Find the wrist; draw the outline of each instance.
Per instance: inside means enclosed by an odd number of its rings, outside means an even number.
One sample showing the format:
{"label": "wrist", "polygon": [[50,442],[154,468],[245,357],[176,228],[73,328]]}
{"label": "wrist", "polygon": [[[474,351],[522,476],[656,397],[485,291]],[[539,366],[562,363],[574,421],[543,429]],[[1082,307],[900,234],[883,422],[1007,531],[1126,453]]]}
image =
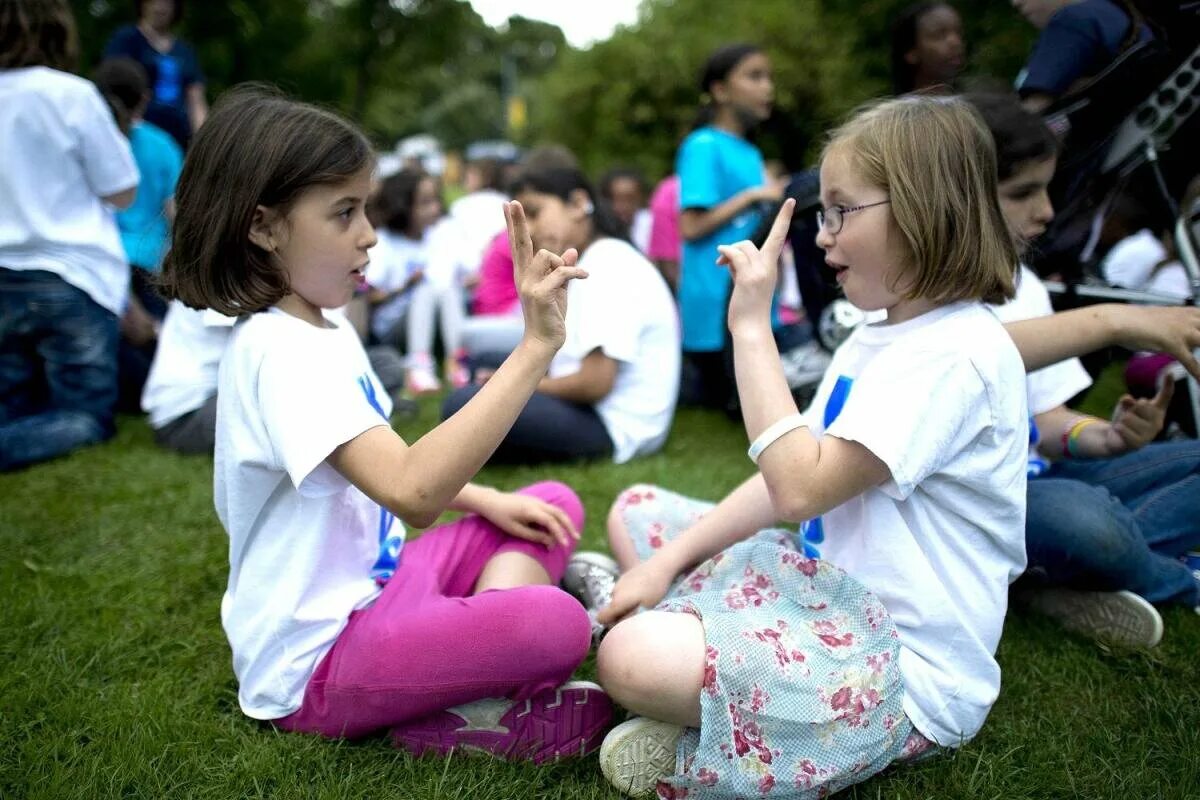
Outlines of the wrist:
{"label": "wrist", "polygon": [[548,365],[560,348],[532,334],[526,332],[515,350],[513,351],[514,355],[519,354],[524,357],[536,361],[544,361]]}
{"label": "wrist", "polygon": [[735,343],[750,346],[760,346],[769,341],[774,345],[774,337],[770,322],[769,305],[765,314],[756,316],[751,319],[739,319],[732,321],[729,327],[731,336]]}

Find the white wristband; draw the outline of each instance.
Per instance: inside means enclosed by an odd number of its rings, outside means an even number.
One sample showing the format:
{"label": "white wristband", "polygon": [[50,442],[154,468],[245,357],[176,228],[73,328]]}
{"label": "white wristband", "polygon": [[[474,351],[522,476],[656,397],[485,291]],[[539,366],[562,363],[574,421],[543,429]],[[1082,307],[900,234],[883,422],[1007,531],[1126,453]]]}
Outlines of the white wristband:
{"label": "white wristband", "polygon": [[751,461],[757,465],[760,455],[771,445],[784,435],[798,428],[806,426],[806,421],[801,414],[797,413],[785,417],[774,423],[759,435],[749,447],[748,454]]}

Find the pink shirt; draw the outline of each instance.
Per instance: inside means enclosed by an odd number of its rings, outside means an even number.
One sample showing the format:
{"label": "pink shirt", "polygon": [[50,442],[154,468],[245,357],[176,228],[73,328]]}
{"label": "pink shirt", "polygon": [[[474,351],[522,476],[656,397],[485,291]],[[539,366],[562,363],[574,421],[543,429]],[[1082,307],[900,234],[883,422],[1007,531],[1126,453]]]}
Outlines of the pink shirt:
{"label": "pink shirt", "polygon": [[507,231],[496,234],[485,250],[479,273],[479,279],[472,304],[472,313],[476,315],[502,315],[511,313],[519,304],[519,298],[513,275],[513,265]]}
{"label": "pink shirt", "polygon": [[647,255],[652,261],[681,261],[681,239],[679,231],[680,205],[680,181],[678,175],[670,175],[659,183],[652,196],[650,203],[652,222]]}

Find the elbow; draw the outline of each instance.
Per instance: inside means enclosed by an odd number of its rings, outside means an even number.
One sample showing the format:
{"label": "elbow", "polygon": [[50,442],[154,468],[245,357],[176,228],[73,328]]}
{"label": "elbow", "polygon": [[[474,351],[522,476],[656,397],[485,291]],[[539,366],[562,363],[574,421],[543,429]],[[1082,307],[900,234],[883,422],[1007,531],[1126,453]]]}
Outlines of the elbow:
{"label": "elbow", "polygon": [[103,197],[104,201],[121,210],[129,208],[133,203],[136,196],[137,188],[136,186],[123,191]]}
{"label": "elbow", "polygon": [[790,523],[798,524],[813,517],[813,505],[809,499],[794,486],[781,486],[768,480],[767,485],[773,511],[777,519]]}
{"label": "elbow", "polygon": [[428,528],[436,522],[443,509],[439,506],[424,492],[418,489],[412,493],[393,497],[384,505],[408,527],[420,529]]}

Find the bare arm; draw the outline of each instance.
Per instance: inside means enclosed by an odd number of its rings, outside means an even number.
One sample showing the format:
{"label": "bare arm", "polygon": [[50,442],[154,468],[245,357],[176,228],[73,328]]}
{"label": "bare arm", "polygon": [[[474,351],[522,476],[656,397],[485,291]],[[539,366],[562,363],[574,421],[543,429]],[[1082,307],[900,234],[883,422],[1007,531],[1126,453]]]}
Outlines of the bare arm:
{"label": "bare arm", "polygon": [[600,401],[610,393],[614,385],[619,365],[617,361],[605,355],[599,348],[587,355],[581,362],[579,371],[572,374],[554,378],[544,378],[539,382],[538,391],[573,403],[592,405]]}
{"label": "bare arm", "polygon": [[[761,251],[748,241],[720,247],[721,260],[729,265],[735,281],[729,309],[729,323],[734,349],[735,374],[748,438],[753,442],[774,423],[799,412],[786,382],[770,326],[770,305],[776,282],[778,260],[790,223],[795,202],[789,200],[781,209]],[[779,518],[798,522],[816,517],[890,478],[890,472],[885,464],[861,444],[829,436],[816,438],[806,426],[782,435],[760,455],[758,465],[768,488],[772,505]]]}
{"label": "bare arm", "polygon": [[566,284],[575,277],[586,277],[586,272],[573,265],[578,254],[570,249],[561,258],[543,250],[534,256],[522,208],[516,202],[505,206],[514,253],[514,269],[525,318],[525,335],[521,343],[480,391],[460,411],[409,446],[390,428],[383,425],[370,429],[337,448],[328,458],[331,465],[362,491],[415,528],[431,524],[458,495],[500,443],[538,384],[565,336]]}
{"label": "bare arm", "polygon": [[101,198],[104,202],[123,210],[128,208],[134,201],[137,191],[137,187],[135,186],[130,188]]}
{"label": "bare arm", "polygon": [[705,209],[684,209],[680,218],[680,232],[684,240],[692,241],[706,237],[723,226],[747,208],[757,202],[777,200],[781,197],[783,188],[782,183],[745,189],[717,206]]}
{"label": "bare arm", "polygon": [[1179,360],[1190,373],[1200,379],[1200,365],[1193,351],[1200,347],[1200,309],[1189,307],[1158,307],[1117,304],[1099,304],[1043,317],[1008,323],[1004,326],[1018,348],[1028,372],[1109,346],[1121,346],[1132,349],[1167,353]]}
{"label": "bare arm", "polygon": [[189,85],[186,90],[186,101],[187,113],[191,130],[194,134],[204,123],[208,114],[208,106],[205,94],[205,85],[196,83]]}

